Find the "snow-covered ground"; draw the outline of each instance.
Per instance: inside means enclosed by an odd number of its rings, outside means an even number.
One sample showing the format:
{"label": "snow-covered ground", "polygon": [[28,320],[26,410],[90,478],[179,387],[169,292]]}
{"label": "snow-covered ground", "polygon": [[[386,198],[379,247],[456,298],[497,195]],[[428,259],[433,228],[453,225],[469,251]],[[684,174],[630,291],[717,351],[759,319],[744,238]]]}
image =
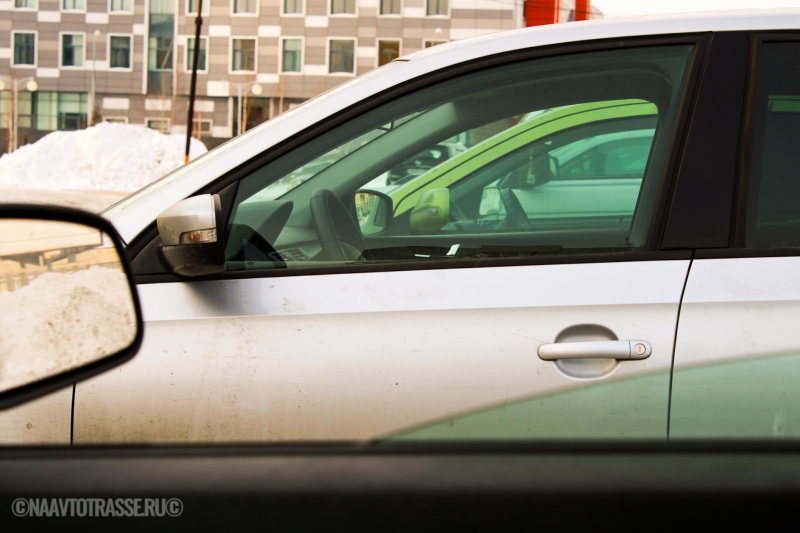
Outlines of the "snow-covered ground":
{"label": "snow-covered ground", "polygon": [[[35,143],[23,146],[11,153],[0,156],[0,201],[31,202],[65,205],[98,211],[182,165],[184,161],[185,135],[166,135],[142,126],[108,123],[104,122],[87,129],[68,132],[57,131],[49,134]],[[190,155],[192,159],[207,151],[202,142],[193,138],[190,147]]]}
{"label": "snow-covered ground", "polygon": [[99,212],[127,196],[130,192],[104,191],[55,191],[36,189],[8,189],[0,188],[0,202],[50,204],[83,209],[93,212]]}

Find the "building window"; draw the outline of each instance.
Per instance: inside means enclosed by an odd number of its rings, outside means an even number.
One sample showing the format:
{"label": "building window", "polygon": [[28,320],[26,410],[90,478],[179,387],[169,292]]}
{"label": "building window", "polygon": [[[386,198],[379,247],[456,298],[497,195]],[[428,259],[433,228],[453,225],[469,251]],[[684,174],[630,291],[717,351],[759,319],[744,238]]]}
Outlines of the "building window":
{"label": "building window", "polygon": [[172,37],[160,36],[150,36],[149,61],[148,70],[153,71],[172,71]]}
{"label": "building window", "polygon": [[[172,0],[149,0],[149,13],[152,15],[174,15],[175,10],[174,1]],[[204,4],[209,1],[211,0],[204,0]],[[205,13],[205,7],[204,10]]]}
{"label": "building window", "polygon": [[109,36],[109,68],[118,68],[131,69],[131,36]]}
{"label": "building window", "polygon": [[84,0],[62,0],[62,10],[72,10],[85,11],[85,4]]}
{"label": "building window", "polygon": [[[197,14],[197,10],[198,0],[187,0],[187,14]],[[204,16],[209,14],[210,0],[203,0],[202,11]]]}
{"label": "building window", "polygon": [[128,122],[128,118],[126,117],[104,117],[102,121],[110,123],[127,124]]}
{"label": "building window", "polygon": [[356,14],[356,0],[331,0],[331,14]]}
{"label": "building window", "polygon": [[70,131],[85,128],[87,123],[88,109],[88,93],[37,91],[35,111],[36,129],[41,130],[63,130]]}
{"label": "building window", "polygon": [[147,128],[159,131],[162,133],[170,133],[170,119],[164,119],[146,118],[146,126]]}
{"label": "building window", "polygon": [[148,38],[147,47],[148,51],[147,64],[147,94],[167,95],[173,91],[173,75],[175,32],[175,0],[148,0]]}
{"label": "building window", "polygon": [[283,14],[303,14],[303,0],[283,0]]}
{"label": "building window", "polygon": [[200,136],[205,135],[210,135],[212,128],[212,121],[209,119],[193,119],[193,135],[199,138]]}
{"label": "building window", "polygon": [[399,15],[401,12],[401,0],[381,0],[380,5],[380,15]]}
{"label": "building window", "polygon": [[400,43],[399,41],[379,41],[379,53],[378,58],[379,66],[384,65],[399,57]]}
{"label": "building window", "polygon": [[36,8],[36,0],[15,0],[15,8],[19,8],[34,9]]}
{"label": "building window", "polygon": [[330,40],[329,63],[329,73],[354,73],[354,60],[355,40]]}
{"label": "building window", "polygon": [[301,72],[302,66],[302,39],[283,39],[282,62],[282,72]]}
{"label": "building window", "polygon": [[233,4],[233,14],[256,14],[257,10],[257,0],[232,0]]}
{"label": "building window", "polygon": [[84,36],[81,34],[62,34],[61,39],[62,43],[61,56],[61,67],[83,67]]}
{"label": "building window", "polygon": [[110,12],[132,12],[132,0],[111,0],[110,7]]}
{"label": "building window", "polygon": [[427,15],[448,15],[448,0],[427,0]]}
{"label": "building window", "polygon": [[[20,91],[17,95],[16,110],[18,128],[31,128],[33,123],[33,111],[34,105],[33,101],[36,93],[32,93],[28,91]],[[10,119],[13,113],[12,91],[8,90],[0,91],[0,128],[5,129],[11,127]]]}
{"label": "building window", "polygon": [[30,65],[32,66],[36,64],[36,52],[35,47],[36,35],[33,33],[13,33],[14,58],[13,56],[14,65]]}
{"label": "building window", "polygon": [[240,71],[255,72],[255,53],[256,43],[255,39],[250,39],[236,38],[232,40],[232,72]]}
{"label": "building window", "polygon": [[[198,59],[198,71],[204,71],[207,69],[206,64],[206,60],[207,38],[201,37],[200,40],[200,47]],[[192,37],[187,39],[186,68],[187,71],[191,71],[193,67],[194,54],[195,48],[195,38]]]}
{"label": "building window", "polygon": [[425,48],[427,48],[438,45],[446,43],[446,41],[425,41]]}

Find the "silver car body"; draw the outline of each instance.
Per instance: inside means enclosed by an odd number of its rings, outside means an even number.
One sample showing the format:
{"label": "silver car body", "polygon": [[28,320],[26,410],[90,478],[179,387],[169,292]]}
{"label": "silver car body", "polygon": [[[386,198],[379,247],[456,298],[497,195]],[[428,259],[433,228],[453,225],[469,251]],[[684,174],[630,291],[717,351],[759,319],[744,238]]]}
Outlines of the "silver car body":
{"label": "silver car body", "polygon": [[[376,438],[480,408],[533,396],[544,397],[586,386],[586,379],[566,375],[536,356],[538,345],[551,342],[566,326],[601,323],[620,339],[646,339],[653,347],[650,359],[622,363],[602,378],[609,385],[639,375],[642,384],[614,401],[615,413],[595,398],[568,411],[552,409],[528,426],[527,437],[664,437],[674,347],[676,368],[733,357],[752,357],[800,349],[800,339],[789,325],[800,319],[800,287],[782,284],[798,270],[798,257],[694,261],[657,261],[381,272],[152,284],[139,287],[146,325],[145,344],[137,357],[123,368],[78,385],[74,394],[74,435],[69,434],[73,392],[66,390],[0,416],[3,442],[158,442]],[[109,209],[105,214],[129,243],[169,207],[276,144],[377,93],[448,66],[509,51],[563,43],[637,36],[716,31],[800,29],[800,10],[726,12],[592,21],[512,31],[449,43],[410,55],[340,86],[198,158]],[[676,327],[684,285],[686,289],[675,348]]]}

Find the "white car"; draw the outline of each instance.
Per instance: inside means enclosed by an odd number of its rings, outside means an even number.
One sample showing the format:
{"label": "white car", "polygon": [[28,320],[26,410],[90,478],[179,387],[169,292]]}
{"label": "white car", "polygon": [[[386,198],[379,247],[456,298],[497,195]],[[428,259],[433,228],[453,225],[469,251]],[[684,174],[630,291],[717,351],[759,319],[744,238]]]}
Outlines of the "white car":
{"label": "white car", "polygon": [[[124,237],[134,267],[146,325],[144,345],[135,361],[5,416],[7,441],[150,442],[373,439],[404,435],[443,438],[589,438],[764,437],[800,435],[800,334],[800,170],[800,9],[712,13],[581,22],[499,33],[425,49],[349,82],[221,146],[136,193],[104,212]],[[638,140],[650,134],[645,163],[629,165],[630,179],[612,179],[602,165],[563,175],[551,171],[556,166],[612,139]],[[465,150],[387,193],[379,187],[387,172],[427,149],[445,143],[462,143]],[[626,101],[644,102],[641,120],[612,109]],[[616,182],[627,200],[607,209]],[[544,222],[531,213],[546,212],[551,201],[562,207]],[[536,127],[511,130],[526,119]],[[506,131],[504,149],[491,151]],[[580,206],[569,199],[580,190]]]}

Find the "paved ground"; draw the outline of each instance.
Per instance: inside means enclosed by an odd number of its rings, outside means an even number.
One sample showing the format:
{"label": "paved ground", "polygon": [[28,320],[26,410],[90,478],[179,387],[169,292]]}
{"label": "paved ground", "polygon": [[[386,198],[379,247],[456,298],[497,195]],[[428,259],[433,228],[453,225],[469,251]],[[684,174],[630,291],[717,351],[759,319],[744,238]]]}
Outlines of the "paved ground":
{"label": "paved ground", "polygon": [[0,189],[0,202],[29,203],[39,203],[79,208],[94,212],[98,212],[115,203],[130,194],[129,192],[101,191],[75,191],[67,190],[61,191],[29,189]]}

